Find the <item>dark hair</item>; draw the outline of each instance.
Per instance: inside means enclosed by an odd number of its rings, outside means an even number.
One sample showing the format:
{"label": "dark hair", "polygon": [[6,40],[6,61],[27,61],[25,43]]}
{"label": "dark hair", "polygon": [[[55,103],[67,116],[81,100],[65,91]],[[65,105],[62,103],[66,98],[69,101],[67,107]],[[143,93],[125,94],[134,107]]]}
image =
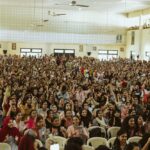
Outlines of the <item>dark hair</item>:
{"label": "dark hair", "polygon": [[72,138],[68,139],[67,144],[65,146],[64,150],[82,150],[83,140],[79,137],[70,137]]}
{"label": "dark hair", "polygon": [[135,121],[135,117],[133,116],[129,116],[125,118],[122,124],[122,127],[126,130],[128,131],[130,127],[129,126],[129,121],[132,117]]}
{"label": "dark hair", "polygon": [[36,124],[41,120],[43,120],[43,116],[39,115],[38,115],[36,119]]}
{"label": "dark hair", "polygon": [[121,128],[117,133],[117,137],[122,135],[123,134],[127,133],[127,131],[123,128]]}
{"label": "dark hair", "polygon": [[136,147],[139,147],[139,144],[135,142],[134,142],[127,144],[127,146],[125,148],[125,150],[133,150],[135,146]]}
{"label": "dark hair", "polygon": [[114,142],[114,147],[113,145],[114,149],[119,149],[120,147],[120,143],[119,136],[121,136],[121,135],[126,133],[127,134],[126,130],[122,128],[117,132],[117,137]]}
{"label": "dark hair", "polygon": [[44,147],[40,147],[40,148],[37,149],[39,150],[48,150]]}
{"label": "dark hair", "polygon": [[99,110],[97,110],[96,113],[96,117],[98,117],[98,114],[103,111]]}
{"label": "dark hair", "polygon": [[99,146],[94,150],[110,150],[107,146],[103,145],[101,145]]}
{"label": "dark hair", "polygon": [[53,111],[50,109],[48,110],[47,111],[47,117],[50,113],[51,112]]}
{"label": "dark hair", "polygon": [[64,106],[64,111],[66,111],[66,105],[69,104],[71,108],[70,110],[72,110],[72,105],[68,102],[66,102]]}
{"label": "dark hair", "polygon": [[30,113],[30,117],[32,113],[33,112],[35,112],[33,111],[37,112],[36,109],[32,109]]}
{"label": "dark hair", "polygon": [[51,121],[52,123],[55,119],[59,119],[59,115],[53,115],[52,119],[51,117]]}
{"label": "dark hair", "polygon": [[[146,143],[150,137],[150,133],[145,133],[142,138],[139,142],[140,146],[143,147]],[[150,150],[150,146],[149,144],[149,148]]]}
{"label": "dark hair", "polygon": [[45,103],[49,104],[48,103],[48,101],[46,100],[42,102],[41,105],[43,105]]}

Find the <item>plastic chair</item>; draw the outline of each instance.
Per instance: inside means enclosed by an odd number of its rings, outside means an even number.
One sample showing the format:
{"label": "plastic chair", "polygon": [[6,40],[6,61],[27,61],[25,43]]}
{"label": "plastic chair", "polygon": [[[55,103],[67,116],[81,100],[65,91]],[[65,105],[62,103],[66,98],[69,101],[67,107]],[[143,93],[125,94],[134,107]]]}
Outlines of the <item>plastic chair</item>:
{"label": "plastic chair", "polygon": [[86,145],[83,145],[82,148],[82,150],[94,150],[94,148],[90,146]]}
{"label": "plastic chair", "polygon": [[88,145],[93,147],[96,148],[100,145],[104,145],[107,146],[107,140],[105,138],[99,137],[95,137],[88,139],[87,144]]}
{"label": "plastic chair", "polygon": [[35,140],[38,142],[38,143],[41,148],[43,145],[43,143],[38,139]]}
{"label": "plastic chair", "polygon": [[67,140],[66,138],[58,136],[51,136],[46,140],[46,144],[45,144],[47,149],[49,149],[50,145],[54,143],[60,144],[59,145],[60,149],[63,149]]}
{"label": "plastic chair", "polygon": [[138,143],[142,138],[143,137],[136,136],[132,136],[134,137],[130,137],[127,141],[127,143],[131,143],[134,142]]}
{"label": "plastic chair", "polygon": [[100,128],[102,133],[104,134],[104,137],[106,137],[106,132],[105,128],[98,126],[92,126],[88,128],[89,133],[92,129],[99,128]]}
{"label": "plastic chair", "polygon": [[94,148],[92,146],[84,145],[82,146],[82,150],[94,150]]}
{"label": "plastic chair", "polygon": [[11,146],[9,144],[5,143],[0,143],[0,150],[11,150]]}
{"label": "plastic chair", "polygon": [[117,137],[117,133],[120,129],[120,127],[112,127],[108,128],[107,132],[108,138]]}
{"label": "plastic chair", "polygon": [[111,149],[116,139],[116,137],[113,137],[111,138],[107,141],[108,146],[107,144],[107,146]]}

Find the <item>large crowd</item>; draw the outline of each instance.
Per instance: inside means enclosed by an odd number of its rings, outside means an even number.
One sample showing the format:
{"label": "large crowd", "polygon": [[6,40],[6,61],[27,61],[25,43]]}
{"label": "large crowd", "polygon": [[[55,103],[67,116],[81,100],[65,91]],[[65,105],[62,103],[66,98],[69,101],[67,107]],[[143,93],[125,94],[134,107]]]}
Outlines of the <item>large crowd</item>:
{"label": "large crowd", "polygon": [[38,150],[39,145],[35,142],[35,138],[41,141],[46,148],[46,139],[50,136],[61,136],[66,138],[79,137],[83,140],[84,144],[90,137],[98,136],[108,138],[108,135],[105,135],[97,130],[93,132],[89,132],[89,128],[93,126],[98,126],[104,128],[106,131],[110,128],[114,126],[120,127],[115,141],[112,147],[113,150],[125,150],[127,145],[127,139],[134,136],[139,136],[143,139],[139,143],[140,150],[150,150],[150,62],[137,60],[137,61],[126,59],[114,59],[110,61],[100,61],[97,59],[90,57],[67,57],[63,56],[59,57],[49,56],[46,55],[39,58],[31,57],[9,56],[0,56],[0,127],[0,142],[5,142],[11,145],[12,150]]}

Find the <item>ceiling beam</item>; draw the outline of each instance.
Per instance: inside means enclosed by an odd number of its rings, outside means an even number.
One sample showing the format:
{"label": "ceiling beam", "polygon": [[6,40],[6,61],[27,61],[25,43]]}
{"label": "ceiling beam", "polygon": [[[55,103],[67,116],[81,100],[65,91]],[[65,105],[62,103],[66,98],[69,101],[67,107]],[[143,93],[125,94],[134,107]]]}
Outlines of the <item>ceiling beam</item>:
{"label": "ceiling beam", "polygon": [[144,9],[133,11],[126,13],[126,16],[129,18],[137,17],[141,15],[146,15],[150,14],[150,8],[145,8],[147,9]]}

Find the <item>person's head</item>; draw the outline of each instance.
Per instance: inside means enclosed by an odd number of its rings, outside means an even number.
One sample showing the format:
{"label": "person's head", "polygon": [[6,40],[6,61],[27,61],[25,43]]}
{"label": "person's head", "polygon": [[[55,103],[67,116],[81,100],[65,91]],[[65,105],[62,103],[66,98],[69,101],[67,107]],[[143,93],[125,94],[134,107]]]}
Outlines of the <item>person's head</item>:
{"label": "person's head", "polygon": [[135,120],[134,116],[129,116],[125,118],[122,124],[123,128],[127,130],[131,128],[134,128],[135,126]]}
{"label": "person's head", "polygon": [[40,87],[38,91],[40,95],[41,94],[44,92],[44,88],[42,87]]}
{"label": "person's head", "polygon": [[13,120],[11,117],[6,117],[3,122],[3,127],[6,128],[4,127],[13,128],[14,127]]}
{"label": "person's head", "polygon": [[11,108],[11,112],[17,112],[17,109],[15,104],[12,104]]}
{"label": "person's head", "polygon": [[67,110],[71,110],[71,105],[68,101],[67,103],[65,103],[64,109]]}
{"label": "person's head", "polygon": [[76,126],[80,125],[80,118],[78,116],[74,116],[73,119],[73,124]]}
{"label": "person's head", "polygon": [[127,144],[126,148],[124,149],[127,150],[140,150],[139,144],[134,142],[132,143]]}
{"label": "person's head", "polygon": [[51,120],[52,125],[56,127],[60,126],[61,122],[59,116],[58,115],[54,115]]}
{"label": "person's head", "polygon": [[103,114],[101,110],[98,110],[96,113],[96,117],[101,118],[103,117]]}
{"label": "person's head", "polygon": [[56,105],[52,105],[51,108],[51,110],[54,112],[52,113],[56,113],[58,109]]}
{"label": "person's head", "polygon": [[36,96],[37,96],[38,92],[38,90],[39,89],[35,88],[33,90],[33,95]]}
{"label": "person's head", "polygon": [[84,109],[88,110],[89,106],[87,102],[84,102],[83,105],[83,109]]}
{"label": "person's head", "polygon": [[94,150],[110,150],[107,146],[103,145],[101,145],[99,146]]}
{"label": "person's head", "polygon": [[73,137],[69,139],[68,140],[65,146],[64,150],[82,150],[83,142],[83,140],[79,137]]}
{"label": "person's head", "polygon": [[44,126],[44,121],[43,117],[39,115],[38,117],[37,115],[36,122],[36,126],[39,130],[40,129]]}
{"label": "person's head", "polygon": [[121,128],[118,132],[117,135],[117,139],[118,139],[120,144],[125,144],[127,140],[127,134],[126,130],[125,130]]}
{"label": "person's head", "polygon": [[62,93],[64,93],[68,90],[67,89],[66,85],[62,85],[61,90]]}
{"label": "person's head", "polygon": [[81,113],[81,117],[87,117],[87,110],[86,109],[82,109]]}
{"label": "person's head", "polygon": [[116,108],[116,104],[112,101],[110,102],[109,103],[109,110],[114,110]]}
{"label": "person's head", "polygon": [[70,110],[66,110],[65,113],[65,117],[68,118],[72,118],[72,111]]}
{"label": "person's head", "polygon": [[50,119],[53,117],[53,113],[52,110],[49,109],[47,112],[47,118],[51,118]]}
{"label": "person's head", "polygon": [[29,94],[25,96],[26,101],[27,105],[31,105],[32,101],[32,96],[33,95]]}
{"label": "person's head", "polygon": [[134,128],[135,126],[135,118],[131,116],[128,121],[128,124],[130,128]]}
{"label": "person's head", "polygon": [[17,112],[15,119],[15,120],[20,121],[22,120],[22,116],[21,112]]}
{"label": "person's head", "polygon": [[114,116],[119,118],[120,116],[120,111],[116,111],[114,115],[116,115]]}
{"label": "person's head", "polygon": [[30,113],[30,117],[32,118],[36,118],[37,116],[37,114],[36,110],[32,110]]}
{"label": "person's head", "polygon": [[42,109],[45,110],[48,108],[48,103],[49,102],[45,101],[43,102],[42,103]]}
{"label": "person's head", "polygon": [[140,116],[138,116],[136,121],[137,125],[141,125],[142,127],[143,123],[143,118],[140,114]]}

